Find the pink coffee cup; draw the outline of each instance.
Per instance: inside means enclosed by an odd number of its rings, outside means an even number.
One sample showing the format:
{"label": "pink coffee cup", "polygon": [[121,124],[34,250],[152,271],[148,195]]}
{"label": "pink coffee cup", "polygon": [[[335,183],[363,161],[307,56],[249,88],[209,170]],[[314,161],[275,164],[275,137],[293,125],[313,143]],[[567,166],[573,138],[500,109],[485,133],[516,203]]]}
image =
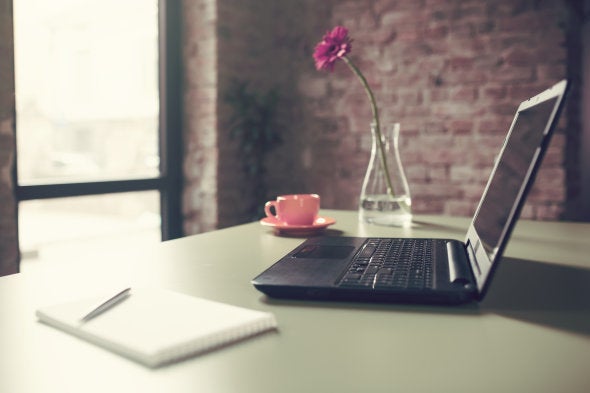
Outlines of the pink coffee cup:
{"label": "pink coffee cup", "polygon": [[[316,194],[293,194],[278,196],[276,200],[266,202],[265,207],[265,212],[268,217],[273,218],[288,225],[312,225],[315,221],[318,215],[320,206],[320,197]],[[275,214],[271,213],[271,208],[274,208]]]}

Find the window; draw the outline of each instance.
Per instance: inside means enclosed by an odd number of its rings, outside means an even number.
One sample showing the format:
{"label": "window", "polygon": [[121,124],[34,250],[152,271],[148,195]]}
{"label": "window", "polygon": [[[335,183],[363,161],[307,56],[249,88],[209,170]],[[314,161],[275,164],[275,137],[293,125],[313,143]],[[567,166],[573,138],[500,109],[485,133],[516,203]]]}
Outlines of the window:
{"label": "window", "polygon": [[124,233],[129,239],[143,232],[145,241],[175,238],[181,236],[179,204],[180,174],[179,53],[179,1],[153,0],[57,0],[49,2],[42,0],[14,0],[16,102],[17,110],[17,198],[19,202],[19,235],[23,257],[39,255],[40,249],[62,242],[71,246],[118,238]]}

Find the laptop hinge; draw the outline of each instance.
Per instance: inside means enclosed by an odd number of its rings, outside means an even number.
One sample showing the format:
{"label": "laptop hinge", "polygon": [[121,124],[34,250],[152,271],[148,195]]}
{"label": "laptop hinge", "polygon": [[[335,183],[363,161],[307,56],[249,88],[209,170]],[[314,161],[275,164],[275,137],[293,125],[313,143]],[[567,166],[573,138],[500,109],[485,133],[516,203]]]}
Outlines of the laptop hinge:
{"label": "laptop hinge", "polygon": [[461,283],[465,284],[472,283],[472,277],[469,270],[469,262],[465,250],[464,245],[459,242],[446,242],[447,252],[447,256],[449,267],[449,280],[453,283]]}
{"label": "laptop hinge", "polygon": [[[472,267],[473,273],[476,273],[473,269],[474,266],[477,271],[477,275],[481,277],[481,269],[477,260],[476,255],[476,251],[473,247],[470,240],[467,240],[466,248],[467,254],[470,264]],[[478,245],[480,244],[478,240]]]}

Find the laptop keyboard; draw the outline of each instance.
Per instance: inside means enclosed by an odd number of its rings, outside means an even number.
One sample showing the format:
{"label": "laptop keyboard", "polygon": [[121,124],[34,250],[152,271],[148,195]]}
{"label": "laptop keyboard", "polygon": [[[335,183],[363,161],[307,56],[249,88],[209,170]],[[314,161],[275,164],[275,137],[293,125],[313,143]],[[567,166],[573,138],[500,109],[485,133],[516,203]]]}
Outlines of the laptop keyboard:
{"label": "laptop keyboard", "polygon": [[367,240],[361,250],[354,258],[347,271],[337,285],[344,287],[387,289],[427,289],[433,287],[433,278],[434,263],[433,252],[436,240],[432,239],[401,239],[373,238]]}

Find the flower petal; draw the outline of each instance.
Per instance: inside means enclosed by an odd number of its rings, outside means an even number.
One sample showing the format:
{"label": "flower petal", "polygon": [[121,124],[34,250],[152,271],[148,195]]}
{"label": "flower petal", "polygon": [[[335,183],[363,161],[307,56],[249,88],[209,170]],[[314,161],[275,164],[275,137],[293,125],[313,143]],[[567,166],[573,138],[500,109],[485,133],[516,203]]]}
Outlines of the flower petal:
{"label": "flower petal", "polygon": [[348,30],[342,26],[337,26],[325,34],[321,42],[316,45],[313,56],[315,61],[316,68],[319,70],[325,70],[332,71],[337,60],[343,57],[350,52],[352,40],[348,37]]}

